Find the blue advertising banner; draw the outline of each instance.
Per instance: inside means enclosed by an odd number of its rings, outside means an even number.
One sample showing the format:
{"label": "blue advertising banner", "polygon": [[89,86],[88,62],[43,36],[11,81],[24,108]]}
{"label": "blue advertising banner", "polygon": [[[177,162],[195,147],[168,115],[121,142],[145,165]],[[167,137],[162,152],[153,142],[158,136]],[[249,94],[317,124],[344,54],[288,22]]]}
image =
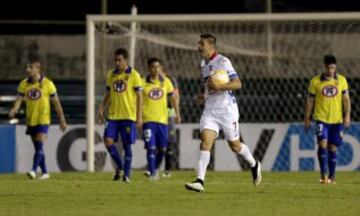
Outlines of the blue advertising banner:
{"label": "blue advertising banner", "polygon": [[16,152],[15,149],[16,144],[15,141],[15,126],[13,125],[0,125],[0,173],[16,172],[15,171]]}
{"label": "blue advertising banner", "polygon": [[[302,124],[290,124],[284,137],[273,165],[272,168],[273,171],[307,171],[318,170],[317,153],[317,142],[314,128],[306,132]],[[345,128],[343,132],[343,143],[337,150],[337,170],[360,170],[360,123],[353,123],[349,128]]]}

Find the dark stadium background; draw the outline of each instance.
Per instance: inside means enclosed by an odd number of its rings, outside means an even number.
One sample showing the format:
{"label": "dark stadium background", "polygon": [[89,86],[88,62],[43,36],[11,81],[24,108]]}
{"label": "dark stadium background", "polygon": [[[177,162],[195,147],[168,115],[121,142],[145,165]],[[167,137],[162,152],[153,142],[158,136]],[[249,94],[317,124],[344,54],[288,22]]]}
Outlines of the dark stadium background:
{"label": "dark stadium background", "polygon": [[[54,0],[50,1],[40,0],[29,1],[21,0],[13,0],[11,1],[6,1],[6,4],[0,7],[0,34],[45,33],[53,34],[57,33],[66,34],[72,34],[76,33],[81,34],[85,33],[85,25],[62,25],[58,26],[46,25],[37,26],[31,25],[4,23],[4,20],[12,21],[21,20],[74,21],[84,21],[86,14],[101,14],[101,0]],[[158,0],[153,0],[149,1],[143,0],[107,0],[108,14],[129,14],[131,5],[135,4],[138,8],[138,14],[151,14],[196,13],[260,13],[266,11],[266,0],[230,0],[214,1],[198,0],[194,1],[188,0],[174,0],[170,1]],[[360,2],[355,0],[344,0],[340,1],[330,0],[325,1],[321,0],[272,0],[272,12],[319,12],[342,11],[360,11]]]}
{"label": "dark stadium background", "polygon": [[[0,35],[85,35],[85,20],[87,14],[102,14],[102,2],[107,2],[107,14],[129,14],[131,6],[135,4],[138,8],[138,14],[190,14],[213,13],[261,13],[266,12],[266,0],[242,0],[238,1],[224,0],[219,1],[191,0],[165,1],[155,0],[149,1],[109,0],[105,1],[97,0],[61,0],[53,1],[37,0],[31,1],[11,0],[0,7]],[[283,84],[285,89],[294,82],[298,83],[300,88],[293,92],[294,97],[288,92],[284,92],[280,89],[276,92],[257,92],[260,98],[249,101],[248,97],[240,98],[238,102],[252,105],[240,110],[243,114],[242,122],[297,122],[302,121],[302,110],[304,98],[295,97],[304,90],[301,86],[307,86],[308,79],[297,80],[289,79],[286,80],[247,80],[246,84],[263,86],[256,89],[262,90],[264,86],[273,85],[279,82]],[[348,11],[360,11],[360,2],[353,0],[331,1],[311,0],[272,0],[272,12],[277,13],[300,12],[325,12]],[[59,90],[61,98],[69,123],[85,123],[85,79],[83,80],[55,80]],[[190,102],[182,107],[184,122],[197,122],[201,112],[201,108]],[[15,95],[19,80],[10,80],[1,75],[0,84],[0,96]],[[13,101],[1,102],[0,111],[0,121],[6,122],[8,113]],[[280,109],[276,109],[278,101],[272,100],[266,95],[273,94],[280,100],[284,98],[294,98],[288,101]],[[180,80],[180,89],[183,83],[197,85],[196,80]],[[360,116],[360,110],[355,107],[353,111],[354,116]],[[53,123],[57,123],[56,115],[53,115]],[[199,107],[189,112],[188,107]],[[193,93],[183,96],[191,99]],[[22,123],[24,121],[23,114],[19,116]],[[240,93],[246,96],[246,89]],[[288,116],[285,110],[293,114]],[[357,81],[351,79],[350,84]],[[67,96],[74,99],[66,100]]]}

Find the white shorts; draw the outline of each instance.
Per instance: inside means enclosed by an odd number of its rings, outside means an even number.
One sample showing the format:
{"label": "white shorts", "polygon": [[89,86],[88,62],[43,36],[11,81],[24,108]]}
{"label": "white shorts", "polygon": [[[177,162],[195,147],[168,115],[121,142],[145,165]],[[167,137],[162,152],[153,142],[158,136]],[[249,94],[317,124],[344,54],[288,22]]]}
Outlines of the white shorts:
{"label": "white shorts", "polygon": [[214,131],[219,135],[219,131],[222,130],[225,136],[226,140],[230,141],[234,141],[239,139],[240,138],[239,129],[239,121],[238,123],[239,116],[238,109],[233,108],[229,107],[229,108],[218,110],[205,110],[200,120],[200,131],[207,129]]}

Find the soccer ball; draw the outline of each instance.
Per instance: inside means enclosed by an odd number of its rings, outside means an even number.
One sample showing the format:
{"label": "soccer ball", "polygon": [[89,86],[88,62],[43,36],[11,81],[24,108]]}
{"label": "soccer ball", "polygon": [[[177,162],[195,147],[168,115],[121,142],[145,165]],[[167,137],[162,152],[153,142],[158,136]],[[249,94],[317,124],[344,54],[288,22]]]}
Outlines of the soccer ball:
{"label": "soccer ball", "polygon": [[229,82],[230,81],[227,71],[220,69],[216,70],[211,74],[212,81],[213,79],[214,81],[215,82],[219,84],[225,84]]}

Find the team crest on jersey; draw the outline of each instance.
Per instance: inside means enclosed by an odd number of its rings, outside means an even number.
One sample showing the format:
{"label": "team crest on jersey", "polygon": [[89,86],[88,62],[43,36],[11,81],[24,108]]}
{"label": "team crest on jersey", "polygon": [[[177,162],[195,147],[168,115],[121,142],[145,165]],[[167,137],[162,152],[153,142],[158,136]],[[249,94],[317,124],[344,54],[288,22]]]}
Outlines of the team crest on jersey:
{"label": "team crest on jersey", "polygon": [[322,94],[326,97],[335,97],[338,93],[338,88],[336,86],[332,85],[329,85],[325,86],[322,90]]}
{"label": "team crest on jersey", "polygon": [[32,89],[27,92],[27,97],[31,100],[38,100],[41,96],[41,91],[39,89],[33,88],[35,89]]}
{"label": "team crest on jersey", "polygon": [[162,98],[164,94],[163,90],[160,88],[154,88],[152,89],[151,89],[148,95],[151,99],[158,100]]}
{"label": "team crest on jersey", "polygon": [[115,82],[114,80],[113,87],[114,91],[120,93],[126,90],[126,83],[122,80],[116,80]]}

